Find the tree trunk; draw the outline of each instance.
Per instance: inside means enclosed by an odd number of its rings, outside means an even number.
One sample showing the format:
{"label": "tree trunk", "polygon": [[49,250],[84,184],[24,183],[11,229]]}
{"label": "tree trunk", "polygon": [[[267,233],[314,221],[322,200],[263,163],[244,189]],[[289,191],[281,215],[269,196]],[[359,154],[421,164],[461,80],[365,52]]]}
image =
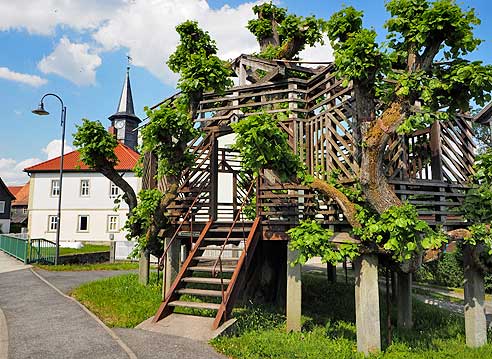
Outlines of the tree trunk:
{"label": "tree trunk", "polygon": [[388,182],[384,170],[383,162],[386,148],[390,135],[394,133],[401,122],[404,114],[401,102],[394,102],[376,121],[372,122],[369,128],[363,130],[363,141],[365,145],[362,149],[362,155],[360,169],[360,178],[362,187],[367,200],[376,211],[381,214],[393,206],[401,205],[401,202]]}

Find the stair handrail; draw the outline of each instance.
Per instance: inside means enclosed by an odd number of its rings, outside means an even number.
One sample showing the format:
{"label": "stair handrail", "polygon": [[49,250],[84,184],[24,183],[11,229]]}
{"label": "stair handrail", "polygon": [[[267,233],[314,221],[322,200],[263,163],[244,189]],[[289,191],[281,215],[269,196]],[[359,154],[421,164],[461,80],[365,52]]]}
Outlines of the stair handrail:
{"label": "stair handrail", "polygon": [[[255,184],[256,180],[254,179],[251,184],[245,196],[245,198],[239,210],[236,215],[227,235],[225,240],[222,246],[218,257],[216,260],[212,269],[212,276],[217,276],[217,265],[219,265],[221,274],[223,273],[222,262],[221,257],[225,249],[225,248],[235,226],[243,212],[243,210],[247,202],[248,202],[249,196]],[[223,278],[223,275],[220,276],[221,282],[222,301],[225,297]],[[244,216],[243,218],[243,224],[244,222]],[[244,234],[244,228],[243,230],[243,236]],[[246,248],[243,249],[246,250]]]}
{"label": "stair handrail", "polygon": [[[160,267],[164,264],[165,258],[169,249],[180,231],[183,225],[192,212],[193,208],[198,201],[200,200],[200,196],[204,191],[205,186],[203,184],[199,189],[197,195],[183,218],[173,236],[167,245],[159,261],[158,266]],[[191,232],[191,236],[193,236],[192,230]]]}

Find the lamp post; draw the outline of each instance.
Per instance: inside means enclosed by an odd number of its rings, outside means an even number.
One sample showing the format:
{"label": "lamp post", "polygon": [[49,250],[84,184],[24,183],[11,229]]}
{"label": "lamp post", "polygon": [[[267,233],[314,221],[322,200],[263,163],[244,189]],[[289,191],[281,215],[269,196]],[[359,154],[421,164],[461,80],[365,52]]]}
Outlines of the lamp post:
{"label": "lamp post", "polygon": [[57,94],[49,93],[44,95],[41,99],[37,109],[32,110],[32,113],[43,116],[45,115],[49,115],[49,112],[44,109],[44,105],[43,101],[47,96],[51,96],[55,97],[60,101],[61,105],[61,125],[62,129],[61,150],[60,164],[59,183],[59,190],[57,216],[57,225],[55,245],[56,245],[55,265],[58,265],[59,255],[59,250],[61,222],[61,211],[62,189],[63,172],[64,152],[65,131],[66,117],[66,108],[61,98]]}

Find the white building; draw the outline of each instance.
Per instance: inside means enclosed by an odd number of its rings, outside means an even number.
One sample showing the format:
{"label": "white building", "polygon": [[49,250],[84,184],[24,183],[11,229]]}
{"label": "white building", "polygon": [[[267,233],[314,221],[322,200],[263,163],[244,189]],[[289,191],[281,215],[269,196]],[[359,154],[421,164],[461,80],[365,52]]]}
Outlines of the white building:
{"label": "white building", "polygon": [[[107,241],[111,238],[120,241],[126,241],[125,237],[126,233],[122,229],[127,218],[128,210],[127,204],[122,199],[117,210],[114,200],[123,194],[122,190],[101,174],[89,169],[85,164],[81,162],[79,152],[74,151],[64,155],[60,237],[60,242]],[[43,238],[55,241],[58,222],[57,212],[60,189],[59,175],[60,165],[60,156],[24,169],[30,174],[30,188],[28,208],[28,231],[30,238]],[[136,194],[140,189],[140,179],[134,175],[132,170],[137,162],[139,155],[134,149],[137,143],[138,132],[134,130],[140,122],[134,113],[133,103],[128,71],[126,77],[117,112],[109,118],[111,122],[110,132],[115,134],[120,142],[115,150],[118,162],[116,169],[133,188]]]}

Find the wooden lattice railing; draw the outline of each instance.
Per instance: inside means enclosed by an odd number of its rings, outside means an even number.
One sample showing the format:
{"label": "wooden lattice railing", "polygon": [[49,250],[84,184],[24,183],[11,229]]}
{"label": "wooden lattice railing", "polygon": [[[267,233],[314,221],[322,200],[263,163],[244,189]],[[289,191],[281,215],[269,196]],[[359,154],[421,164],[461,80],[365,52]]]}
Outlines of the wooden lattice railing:
{"label": "wooden lattice railing", "polygon": [[[353,113],[354,101],[351,85],[344,87],[341,80],[334,76],[332,64],[322,69],[317,69],[309,79],[290,78],[271,82],[234,87],[222,94],[206,94],[200,104],[196,120],[207,134],[217,136],[232,132],[229,126],[233,114],[245,116],[257,113],[284,114],[279,125],[288,135],[290,145],[306,164],[309,172],[319,178],[326,179],[334,171],[338,172],[340,181],[350,182],[356,180],[359,170],[355,159],[355,142]],[[422,216],[432,224],[458,225],[464,221],[455,210],[461,202],[467,178],[471,175],[474,158],[474,146],[471,125],[465,118],[458,117],[455,121],[436,123],[430,128],[417,131],[411,135],[395,136],[387,147],[385,163],[388,178],[400,197],[417,205]],[[313,211],[329,225],[343,227],[347,225],[337,207],[331,202],[314,201],[314,194],[306,188],[280,188],[263,183],[258,194],[258,209],[265,225],[293,224]],[[230,218],[244,200],[245,185],[251,178],[240,178],[240,160],[235,152],[225,149],[219,149],[214,160],[210,157],[212,141],[203,141],[193,149],[200,152],[196,165],[183,178],[183,190],[199,186],[204,181],[209,181],[209,194],[217,184],[211,173],[228,173],[233,175],[234,186],[232,203],[224,203],[204,201],[204,206],[217,207],[218,212],[231,213]],[[187,201],[183,201],[181,211],[185,211]],[[209,166],[216,160],[216,166]],[[194,199],[190,195],[188,202]]]}

